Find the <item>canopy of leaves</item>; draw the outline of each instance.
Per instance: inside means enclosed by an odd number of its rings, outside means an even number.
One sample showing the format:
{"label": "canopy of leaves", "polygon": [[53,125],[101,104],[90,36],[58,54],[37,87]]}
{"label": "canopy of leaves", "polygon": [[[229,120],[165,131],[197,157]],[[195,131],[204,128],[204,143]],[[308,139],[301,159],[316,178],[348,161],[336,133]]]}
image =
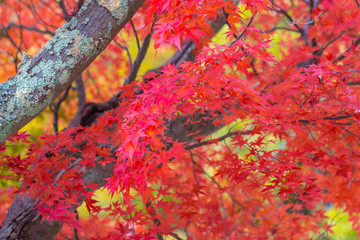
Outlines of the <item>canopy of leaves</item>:
{"label": "canopy of leaves", "polygon": [[[354,230],[360,230],[359,222],[360,204],[356,196],[360,189],[360,103],[359,60],[360,4],[356,1],[323,0],[295,1],[244,0],[241,4],[228,0],[148,0],[107,48],[49,109],[41,115],[46,119],[53,115],[54,134],[45,121],[35,120],[44,125],[43,134],[29,141],[24,133],[18,133],[1,146],[2,178],[23,183],[15,191],[38,199],[37,209],[43,220],[65,222],[58,238],[72,237],[72,226],[83,239],[162,239],[167,236],[177,239],[303,239],[325,236],[332,226],[326,223],[325,206],[329,204],[347,211]],[[59,27],[75,15],[84,2],[72,0],[5,1],[0,4],[0,81],[5,81],[18,71],[17,65],[23,51],[34,56]],[[106,205],[100,203],[93,192],[100,187],[113,199]],[[75,210],[83,201],[91,217],[77,219]],[[25,141],[27,147],[19,153],[11,149]],[[138,75],[134,69],[139,68],[149,44],[149,53]],[[77,114],[83,117],[79,126],[69,122]],[[225,26],[217,40],[213,39],[221,23]],[[166,62],[159,68],[151,62]],[[6,211],[1,210],[0,216],[5,217]],[[175,58],[168,57],[176,50]],[[6,210],[8,203],[1,206]]]}

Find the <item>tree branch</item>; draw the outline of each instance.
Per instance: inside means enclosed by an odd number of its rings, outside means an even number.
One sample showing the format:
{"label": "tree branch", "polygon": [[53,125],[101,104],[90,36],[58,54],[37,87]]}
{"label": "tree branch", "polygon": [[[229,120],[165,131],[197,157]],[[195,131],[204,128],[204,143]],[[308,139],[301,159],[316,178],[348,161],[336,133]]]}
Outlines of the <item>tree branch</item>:
{"label": "tree branch", "polygon": [[127,23],[142,4],[144,0],[128,0],[118,1],[116,6],[105,5],[113,2],[106,2],[101,5],[95,0],[91,0],[86,2],[76,16],[57,30],[56,34],[36,56],[30,61],[25,63],[18,73],[6,82],[0,85],[0,144],[20,129],[37,115],[64,91],[101,52],[117,34],[123,26]]}
{"label": "tree branch", "polygon": [[131,70],[132,68],[132,63],[133,65],[131,55],[129,51],[128,47],[123,45],[114,39],[115,40],[113,40],[116,45],[125,50],[128,57],[130,68]]}
{"label": "tree branch", "polygon": [[220,137],[216,139],[209,140],[201,142],[186,146],[184,149],[189,150],[202,146],[211,144],[215,144],[216,143],[224,140],[229,137],[240,134],[245,135],[250,133],[252,131],[233,131],[235,132],[230,132],[221,137]]}
{"label": "tree branch", "polygon": [[135,36],[138,49],[140,49],[140,44],[136,29],[135,28],[134,24],[130,18],[130,22]]}
{"label": "tree branch", "polygon": [[155,19],[152,25],[150,32],[145,38],[141,47],[138,52],[137,56],[133,64],[128,77],[125,81],[125,84],[128,84],[134,81],[137,75],[137,74],[142,62],[144,59],[148,49],[153,32],[153,28],[155,23]]}
{"label": "tree branch", "polygon": [[77,94],[78,102],[78,109],[81,109],[86,103],[86,98],[85,87],[84,85],[82,76],[80,75],[75,81]]}
{"label": "tree branch", "polygon": [[38,28],[29,26],[19,25],[15,23],[9,23],[9,27],[20,28],[30,31],[31,31],[44,34],[48,34],[52,36],[56,35],[52,32],[48,30],[42,30]]}
{"label": "tree branch", "polygon": [[360,43],[360,37],[359,37],[344,51],[345,52],[341,54],[336,58],[334,59],[332,63],[334,64],[339,61],[343,60],[346,56],[345,54],[351,50],[353,48],[357,47]]}
{"label": "tree branch", "polygon": [[51,111],[53,112],[53,118],[54,116],[53,122],[54,132],[57,133],[58,131],[58,114],[61,103],[65,100],[68,94],[71,87],[70,85],[65,91],[58,101],[56,102],[54,102],[49,106]]}

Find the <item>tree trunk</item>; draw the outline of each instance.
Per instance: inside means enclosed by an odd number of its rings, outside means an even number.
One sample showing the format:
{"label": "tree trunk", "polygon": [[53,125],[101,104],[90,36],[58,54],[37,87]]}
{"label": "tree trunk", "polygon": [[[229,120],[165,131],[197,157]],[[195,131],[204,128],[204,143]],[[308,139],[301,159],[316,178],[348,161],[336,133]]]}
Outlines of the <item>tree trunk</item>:
{"label": "tree trunk", "polygon": [[0,144],[8,138],[14,134],[36,116],[64,91],[106,47],[132,17],[142,4],[144,0],[121,0],[117,1],[97,0],[89,0],[80,10],[78,14],[56,31],[55,36],[32,58],[26,61],[24,57],[19,67],[20,69],[17,74],[4,83],[0,84]]}

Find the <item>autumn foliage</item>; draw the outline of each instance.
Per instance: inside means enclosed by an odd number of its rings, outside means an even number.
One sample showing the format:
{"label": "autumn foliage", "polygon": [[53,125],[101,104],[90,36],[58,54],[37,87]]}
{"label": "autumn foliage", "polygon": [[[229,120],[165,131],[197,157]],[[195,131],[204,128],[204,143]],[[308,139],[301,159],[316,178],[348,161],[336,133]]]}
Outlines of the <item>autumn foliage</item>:
{"label": "autumn foliage", "polygon": [[[357,195],[360,191],[360,108],[359,55],[360,9],[358,1],[321,0],[297,1],[244,0],[238,5],[232,1],[214,0],[148,0],[116,38],[82,75],[86,91],[87,102],[102,102],[119,93],[118,105],[96,116],[96,121],[52,133],[49,126],[45,127],[46,132],[33,141],[24,133],[17,134],[1,146],[3,179],[22,182],[16,191],[38,199],[37,209],[43,220],[64,222],[64,226],[57,238],[72,237],[74,227],[83,239],[162,239],[166,236],[175,239],[305,239],[314,238],[331,233],[331,226],[326,222],[325,207],[328,203],[348,212],[355,230],[360,230],[359,220],[360,206]],[[78,1],[5,1],[0,6],[0,41],[2,46],[0,62],[0,80],[5,81],[16,73],[22,50],[34,54],[42,47],[56,29],[78,11]],[[155,60],[167,49],[186,52],[185,46],[193,43],[192,57],[176,64],[166,63],[159,69],[138,75],[135,81],[125,81],[134,63],[128,61],[127,39],[135,39],[134,25],[140,45],[147,35],[152,37],[150,48],[156,50]],[[77,112],[77,91],[70,88],[65,101],[61,104],[60,126],[64,127]],[[107,206],[101,204],[93,194],[100,187],[114,199]],[[77,219],[76,208],[84,202],[90,217]],[[23,141],[27,142],[26,149],[19,154],[10,154],[9,149]],[[105,178],[93,181],[92,177],[98,168],[109,171]],[[214,24],[226,18],[225,26],[215,39]]]}

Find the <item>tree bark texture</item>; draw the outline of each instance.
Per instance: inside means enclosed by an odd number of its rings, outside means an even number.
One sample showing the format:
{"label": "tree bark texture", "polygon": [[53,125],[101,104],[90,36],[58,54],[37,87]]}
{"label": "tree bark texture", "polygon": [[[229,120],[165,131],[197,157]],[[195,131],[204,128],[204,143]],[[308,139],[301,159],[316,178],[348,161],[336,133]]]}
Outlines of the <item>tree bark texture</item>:
{"label": "tree bark texture", "polygon": [[64,91],[106,47],[136,12],[142,4],[144,0],[88,0],[80,10],[78,14],[56,31],[55,36],[31,59],[23,59],[19,66],[20,71],[6,82],[0,85],[0,143],[1,143],[18,131],[36,116]]}

